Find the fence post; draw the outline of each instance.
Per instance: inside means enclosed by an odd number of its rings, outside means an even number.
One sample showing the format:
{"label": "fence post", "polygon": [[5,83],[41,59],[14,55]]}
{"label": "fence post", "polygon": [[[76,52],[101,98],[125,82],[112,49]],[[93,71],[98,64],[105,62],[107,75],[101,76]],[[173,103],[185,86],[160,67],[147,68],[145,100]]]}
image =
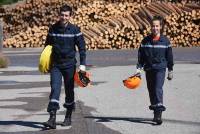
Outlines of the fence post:
{"label": "fence post", "polygon": [[1,18],[0,20],[0,54],[2,52],[3,46],[3,22]]}

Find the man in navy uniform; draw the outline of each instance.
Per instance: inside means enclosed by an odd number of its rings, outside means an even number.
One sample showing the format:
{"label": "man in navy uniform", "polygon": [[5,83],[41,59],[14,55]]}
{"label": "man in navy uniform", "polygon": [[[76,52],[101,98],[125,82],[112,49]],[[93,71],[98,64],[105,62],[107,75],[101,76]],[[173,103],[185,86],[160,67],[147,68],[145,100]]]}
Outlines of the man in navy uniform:
{"label": "man in navy uniform", "polygon": [[171,80],[173,77],[173,64],[174,66],[173,60],[172,47],[169,40],[166,36],[162,35],[163,19],[159,16],[154,16],[152,20],[152,33],[144,38],[141,43],[140,47],[138,51],[138,60],[137,69],[136,73],[140,74],[142,69],[144,69],[146,77],[148,91],[149,93],[150,100],[151,106],[150,104],[149,109],[154,111],[154,116],[153,121],[160,125],[161,123],[162,125],[162,111],[165,111],[166,108],[163,104],[163,87],[165,78],[166,68],[168,68],[168,80]]}
{"label": "man in navy uniform", "polygon": [[60,8],[59,16],[59,20],[49,28],[49,30],[46,41],[45,45],[52,45],[52,66],[50,70],[50,78],[51,92],[49,98],[49,103],[47,108],[47,112],[49,112],[50,116],[49,120],[43,124],[46,125],[44,126],[54,129],[56,129],[56,112],[59,108],[59,99],[61,91],[62,80],[62,76],[64,80],[65,93],[66,97],[65,98],[65,102],[63,106],[67,109],[66,112],[65,118],[62,124],[62,126],[67,126],[71,125],[71,118],[72,112],[75,108],[74,95],[74,76],[76,69],[76,45],[78,49],[80,56],[80,64],[79,69],[84,73],[85,73],[86,67],[85,68],[86,60],[86,52],[85,43],[83,35],[78,27],[70,23],[69,21],[71,17],[72,13],[72,9],[69,5],[65,5]]}

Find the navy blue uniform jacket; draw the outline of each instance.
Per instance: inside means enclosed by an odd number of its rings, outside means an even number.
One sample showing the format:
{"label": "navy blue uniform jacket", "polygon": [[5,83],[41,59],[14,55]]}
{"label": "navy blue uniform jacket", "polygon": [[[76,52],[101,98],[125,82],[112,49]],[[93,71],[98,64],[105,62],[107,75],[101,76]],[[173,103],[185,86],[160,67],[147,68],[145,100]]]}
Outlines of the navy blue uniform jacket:
{"label": "navy blue uniform jacket", "polygon": [[77,46],[79,51],[80,57],[80,65],[85,65],[86,63],[86,52],[85,43],[83,35],[78,27],[70,23],[65,27],[60,24],[60,22],[57,22],[49,28],[49,30],[45,44],[46,45],[52,45],[52,61],[54,65],[59,67],[62,68],[66,68],[71,67],[75,65],[77,61],[76,60],[76,46]]}
{"label": "navy blue uniform jacket", "polygon": [[147,35],[142,41],[138,51],[138,61],[137,68],[141,68],[143,67],[145,71],[153,69],[161,69],[168,68],[168,70],[173,70],[173,65],[174,65],[173,61],[173,57],[172,48],[169,40],[166,36],[162,35],[161,35],[159,40],[155,41],[153,41],[152,35]]}

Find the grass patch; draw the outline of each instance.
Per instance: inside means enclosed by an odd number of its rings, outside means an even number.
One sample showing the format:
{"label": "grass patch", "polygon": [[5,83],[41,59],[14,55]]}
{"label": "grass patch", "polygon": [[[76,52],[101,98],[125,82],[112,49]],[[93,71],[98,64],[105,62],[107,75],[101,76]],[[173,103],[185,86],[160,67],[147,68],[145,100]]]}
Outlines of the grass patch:
{"label": "grass patch", "polygon": [[9,59],[6,57],[1,53],[0,54],[0,68],[7,68],[9,63]]}

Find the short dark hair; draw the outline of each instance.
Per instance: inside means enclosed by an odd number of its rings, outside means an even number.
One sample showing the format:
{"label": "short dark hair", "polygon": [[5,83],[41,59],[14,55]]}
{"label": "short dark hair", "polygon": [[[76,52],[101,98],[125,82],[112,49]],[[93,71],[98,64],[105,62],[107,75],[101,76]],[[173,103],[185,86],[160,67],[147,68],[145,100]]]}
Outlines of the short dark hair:
{"label": "short dark hair", "polygon": [[152,22],[156,20],[160,21],[160,25],[163,26],[163,17],[159,16],[160,15],[155,15],[154,17],[153,15]]}
{"label": "short dark hair", "polygon": [[71,7],[67,5],[62,5],[64,6],[60,7],[60,13],[63,12],[69,11],[71,16],[72,12],[72,8]]}

